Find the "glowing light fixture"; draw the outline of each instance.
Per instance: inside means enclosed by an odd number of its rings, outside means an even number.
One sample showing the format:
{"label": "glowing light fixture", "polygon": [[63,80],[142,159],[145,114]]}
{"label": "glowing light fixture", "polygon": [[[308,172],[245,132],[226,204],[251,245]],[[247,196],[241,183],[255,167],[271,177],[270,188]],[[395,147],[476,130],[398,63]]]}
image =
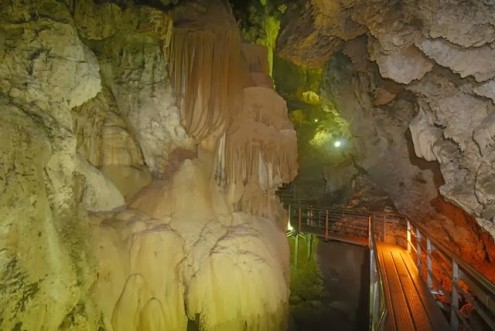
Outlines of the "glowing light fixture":
{"label": "glowing light fixture", "polygon": [[338,140],[337,139],[334,143],[334,145],[337,149],[338,148],[342,146],[342,141]]}
{"label": "glowing light fixture", "polygon": [[317,123],[318,121],[318,119],[314,119],[314,122]]}

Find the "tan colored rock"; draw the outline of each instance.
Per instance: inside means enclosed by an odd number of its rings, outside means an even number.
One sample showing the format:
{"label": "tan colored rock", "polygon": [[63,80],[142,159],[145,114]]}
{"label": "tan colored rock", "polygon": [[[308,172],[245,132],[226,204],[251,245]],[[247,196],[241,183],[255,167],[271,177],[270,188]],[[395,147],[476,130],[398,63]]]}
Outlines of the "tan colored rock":
{"label": "tan colored rock", "polygon": [[110,92],[106,88],[104,91],[86,103],[73,109],[74,123],[74,127],[77,137],[78,150],[93,166],[100,167],[110,165],[120,165],[138,167],[143,166],[144,162],[142,157],[140,148],[135,138],[130,133],[131,130],[122,115],[119,115],[119,110]]}
{"label": "tan colored rock", "polygon": [[385,105],[389,103],[396,98],[397,94],[385,88],[379,87],[375,89],[374,93],[374,97],[373,104],[376,106],[381,106]]}
{"label": "tan colored rock", "polygon": [[376,53],[376,50],[372,47],[370,47],[370,59],[375,61],[378,65],[381,76],[385,78],[389,78],[401,84],[408,84],[412,81],[421,79],[424,75],[432,69],[433,63],[428,59],[414,46],[412,46],[388,54]]}
{"label": "tan colored rock", "polygon": [[[83,301],[85,287],[91,280],[88,270],[89,265],[82,240],[86,234],[84,222],[77,217],[71,209],[75,202],[69,203],[70,196],[63,200],[58,195],[69,191],[56,192],[57,187],[51,178],[61,180],[66,176],[65,180],[70,183],[71,178],[65,173],[54,175],[48,167],[50,160],[53,166],[64,160],[55,150],[57,143],[49,134],[49,129],[40,124],[36,117],[32,119],[27,112],[11,104],[4,97],[0,97],[0,162],[0,315],[2,319],[1,329],[11,330],[20,325],[27,330],[57,329],[78,303]],[[98,314],[90,305],[86,307],[88,312],[84,326],[90,329],[98,328]],[[64,200],[68,204],[60,204]]]}
{"label": "tan colored rock", "polygon": [[367,56],[362,55],[368,53],[367,46],[367,39],[363,36],[360,37],[356,38],[346,42],[343,48],[343,53],[350,58],[353,64],[355,69],[360,72],[368,72],[369,68],[370,61]]}
{"label": "tan colored rock", "polygon": [[477,144],[479,148],[482,155],[489,155],[493,152],[492,148],[493,142],[495,135],[495,112],[489,112],[487,116],[481,122],[479,126],[475,128],[473,138]]}
{"label": "tan colored rock", "polygon": [[388,1],[381,0],[377,0],[372,3],[365,1],[357,1],[352,10],[350,15],[353,22],[360,24],[367,29],[369,35],[378,41],[382,53],[387,54],[400,53],[400,51],[409,48],[421,34],[419,30],[418,21],[416,17],[412,13],[410,1],[402,1],[392,4]]}
{"label": "tan colored rock", "polygon": [[[15,47],[4,53],[4,57],[0,63],[0,76],[5,78],[16,76],[15,80],[4,79],[0,80],[0,88],[4,91],[8,91],[8,95],[18,102],[23,103],[34,103],[62,125],[69,128],[71,124],[68,109],[79,105],[95,95],[101,89],[96,59],[92,53],[78,38],[76,31],[71,25],[48,20],[15,24],[2,24],[5,37],[5,42],[14,43]],[[25,86],[31,86],[27,90]]]}
{"label": "tan colored rock", "polygon": [[442,134],[442,130],[439,128],[434,126],[433,123],[432,115],[421,110],[411,122],[409,125],[409,129],[410,129],[415,152],[417,156],[425,159],[428,161],[432,161],[437,160],[432,150],[433,145],[441,138]]}
{"label": "tan colored rock", "polygon": [[118,189],[124,197],[127,202],[131,200],[137,192],[138,193],[143,188],[150,184],[152,180],[152,176],[148,168],[144,167],[137,168],[120,164],[114,164],[112,165],[105,165],[100,170]]}
{"label": "tan colored rock", "polygon": [[114,184],[97,169],[90,165],[85,159],[78,155],[76,167],[75,171],[84,176],[85,180],[82,201],[83,205],[87,210],[96,212],[101,211],[107,211],[124,206],[125,204],[123,196]]}
{"label": "tan colored rock", "polygon": [[466,48],[471,47],[478,47],[495,41],[495,16],[493,13],[493,5],[486,1],[463,2],[458,0],[454,5],[448,2],[436,1],[423,1],[418,4],[418,13],[424,21],[428,29],[431,38],[442,38],[447,40],[452,43]]}
{"label": "tan colored rock", "polygon": [[257,213],[261,212],[263,216],[273,217],[273,211],[278,214],[279,210],[267,211],[273,208],[270,198],[273,194],[283,183],[291,181],[297,175],[296,143],[297,139],[292,125],[287,116],[285,101],[271,89],[260,87],[249,87],[244,90],[244,100],[245,104],[242,112],[234,120],[226,134],[224,145],[220,145],[218,153],[220,157],[216,172],[216,179],[218,183],[227,187],[231,185],[244,185],[242,205],[250,209],[243,208],[244,211]]}
{"label": "tan colored rock", "polygon": [[119,32],[107,40],[96,42],[92,44],[99,58],[103,80],[111,92],[112,107],[126,125],[116,124],[125,128],[138,143],[140,151],[136,153],[137,149],[133,147],[128,137],[130,152],[134,163],[137,155],[141,156],[149,169],[156,176],[161,177],[166,166],[169,155],[176,147],[193,148],[194,142],[186,133],[180,122],[180,114],[176,104],[176,100],[168,78],[167,63],[167,47],[171,32],[171,17],[163,12],[146,7],[128,8],[124,15],[126,19],[118,26]]}
{"label": "tan colored rock", "polygon": [[[495,110],[491,102],[461,91],[453,82],[448,80],[448,75],[430,75],[425,79],[411,88],[415,93],[422,95],[426,111],[425,115],[429,120],[417,120],[411,125],[415,147],[422,150],[423,156],[432,157],[424,151],[431,151],[439,164],[445,183],[440,189],[441,194],[447,199],[477,217],[478,220],[484,219],[481,223],[488,230],[492,229],[488,220],[492,218],[491,207],[493,203],[490,193],[490,183],[486,174],[491,172],[485,166],[486,160],[491,160],[495,157],[492,146],[493,136],[493,114]],[[429,136],[423,134],[430,132]]]}
{"label": "tan colored rock", "polygon": [[[350,11],[345,5],[341,5],[339,1],[325,1],[315,0],[304,4],[300,3],[291,4],[288,9],[286,15],[286,19],[291,23],[282,27],[277,40],[277,47],[278,55],[284,58],[289,59],[297,64],[302,64],[314,67],[321,67],[341,48],[344,40],[350,40],[355,38],[364,33],[364,28],[350,19]],[[347,3],[347,7],[351,6]]]}
{"label": "tan colored rock", "polygon": [[[454,72],[459,74],[462,77],[473,76],[479,82],[486,81],[495,77],[495,61],[493,61],[495,54],[495,42],[491,44],[475,48],[463,48],[450,43],[442,38],[432,40],[424,40],[416,43],[417,47],[427,56],[432,59],[440,65],[449,68]],[[471,59],[477,59],[473,62]]]}
{"label": "tan colored rock", "polygon": [[104,3],[97,5],[91,1],[76,1],[74,4],[74,12],[73,14],[74,20],[82,37],[86,39],[97,40],[101,40],[112,37],[113,35],[117,33],[119,27],[122,23],[122,9],[117,4],[111,3]]}
{"label": "tan colored rock", "polygon": [[477,95],[489,98],[495,103],[495,80],[493,79],[492,79],[474,88],[473,90]]}
{"label": "tan colored rock", "polygon": [[[242,88],[245,82],[244,77],[248,77],[248,72],[241,64],[241,53],[240,36],[232,16],[226,7],[214,1],[205,5],[209,9],[199,16],[192,11],[188,16],[192,16],[194,20],[184,17],[182,21],[174,27],[170,51],[170,75],[180,109],[181,123],[189,134],[197,140],[205,139],[212,134],[224,130],[241,107],[242,103]],[[229,93],[217,93],[225,86],[229,86]]]}
{"label": "tan colored rock", "polygon": [[[134,212],[123,212],[103,221],[100,226],[96,226],[92,235],[94,251],[98,263],[96,270],[99,276],[92,288],[94,299],[102,310],[106,326],[109,330],[137,330],[140,326],[150,323],[150,313],[155,313],[157,318],[152,324],[156,328],[179,331],[186,329],[187,319],[184,310],[183,299],[184,287],[180,270],[180,263],[185,258],[184,243],[180,236],[162,221],[150,219],[144,215]],[[126,223],[122,224],[125,219]]]}

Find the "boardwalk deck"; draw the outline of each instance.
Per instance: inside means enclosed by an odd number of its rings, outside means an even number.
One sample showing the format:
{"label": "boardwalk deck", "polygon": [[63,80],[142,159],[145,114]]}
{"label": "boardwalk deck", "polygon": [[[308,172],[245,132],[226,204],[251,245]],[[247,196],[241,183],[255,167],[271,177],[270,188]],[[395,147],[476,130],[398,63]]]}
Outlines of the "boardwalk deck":
{"label": "boardwalk deck", "polygon": [[434,331],[451,329],[431,295],[421,279],[416,268],[407,251],[397,246],[379,243],[377,252],[383,275],[385,292],[387,299],[388,316],[385,329],[403,331],[412,330],[425,331],[430,330]]}

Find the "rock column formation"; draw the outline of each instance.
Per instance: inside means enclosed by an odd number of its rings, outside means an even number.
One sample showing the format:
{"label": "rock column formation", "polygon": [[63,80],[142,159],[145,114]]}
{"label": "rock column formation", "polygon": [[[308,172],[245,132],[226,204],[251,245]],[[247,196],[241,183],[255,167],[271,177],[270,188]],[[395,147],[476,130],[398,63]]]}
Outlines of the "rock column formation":
{"label": "rock column formation", "polygon": [[285,213],[274,193],[279,186],[292,180],[297,172],[295,131],[288,119],[284,100],[275,93],[267,72],[267,58],[241,44],[233,16],[221,1],[182,2],[170,11],[129,4],[119,6],[113,2],[71,1],[66,3],[44,0],[28,3],[13,0],[1,4],[0,16],[0,208],[0,330],[186,330],[192,322],[201,330],[284,330],[286,326],[289,274],[289,254],[285,231]]}

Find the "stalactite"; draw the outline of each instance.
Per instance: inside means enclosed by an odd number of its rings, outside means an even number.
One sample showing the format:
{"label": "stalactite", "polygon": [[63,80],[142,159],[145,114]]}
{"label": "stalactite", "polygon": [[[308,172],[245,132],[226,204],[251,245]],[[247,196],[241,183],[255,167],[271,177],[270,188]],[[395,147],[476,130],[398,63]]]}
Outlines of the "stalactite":
{"label": "stalactite", "polygon": [[246,78],[241,65],[240,37],[234,22],[232,22],[223,7],[212,6],[209,10],[209,14],[200,20],[179,22],[174,28],[170,50],[170,76],[181,112],[181,122],[189,134],[198,140],[203,139],[222,128],[226,128],[232,117],[241,107],[243,79]]}
{"label": "stalactite", "polygon": [[264,216],[273,216],[273,211],[278,205],[274,193],[280,185],[291,181],[297,173],[296,135],[291,122],[287,119],[285,101],[271,89],[263,87],[249,87],[244,90],[244,106],[241,113],[235,118],[226,135],[225,152],[226,184],[244,185],[244,190],[241,202],[241,207],[243,211],[255,213]]}

